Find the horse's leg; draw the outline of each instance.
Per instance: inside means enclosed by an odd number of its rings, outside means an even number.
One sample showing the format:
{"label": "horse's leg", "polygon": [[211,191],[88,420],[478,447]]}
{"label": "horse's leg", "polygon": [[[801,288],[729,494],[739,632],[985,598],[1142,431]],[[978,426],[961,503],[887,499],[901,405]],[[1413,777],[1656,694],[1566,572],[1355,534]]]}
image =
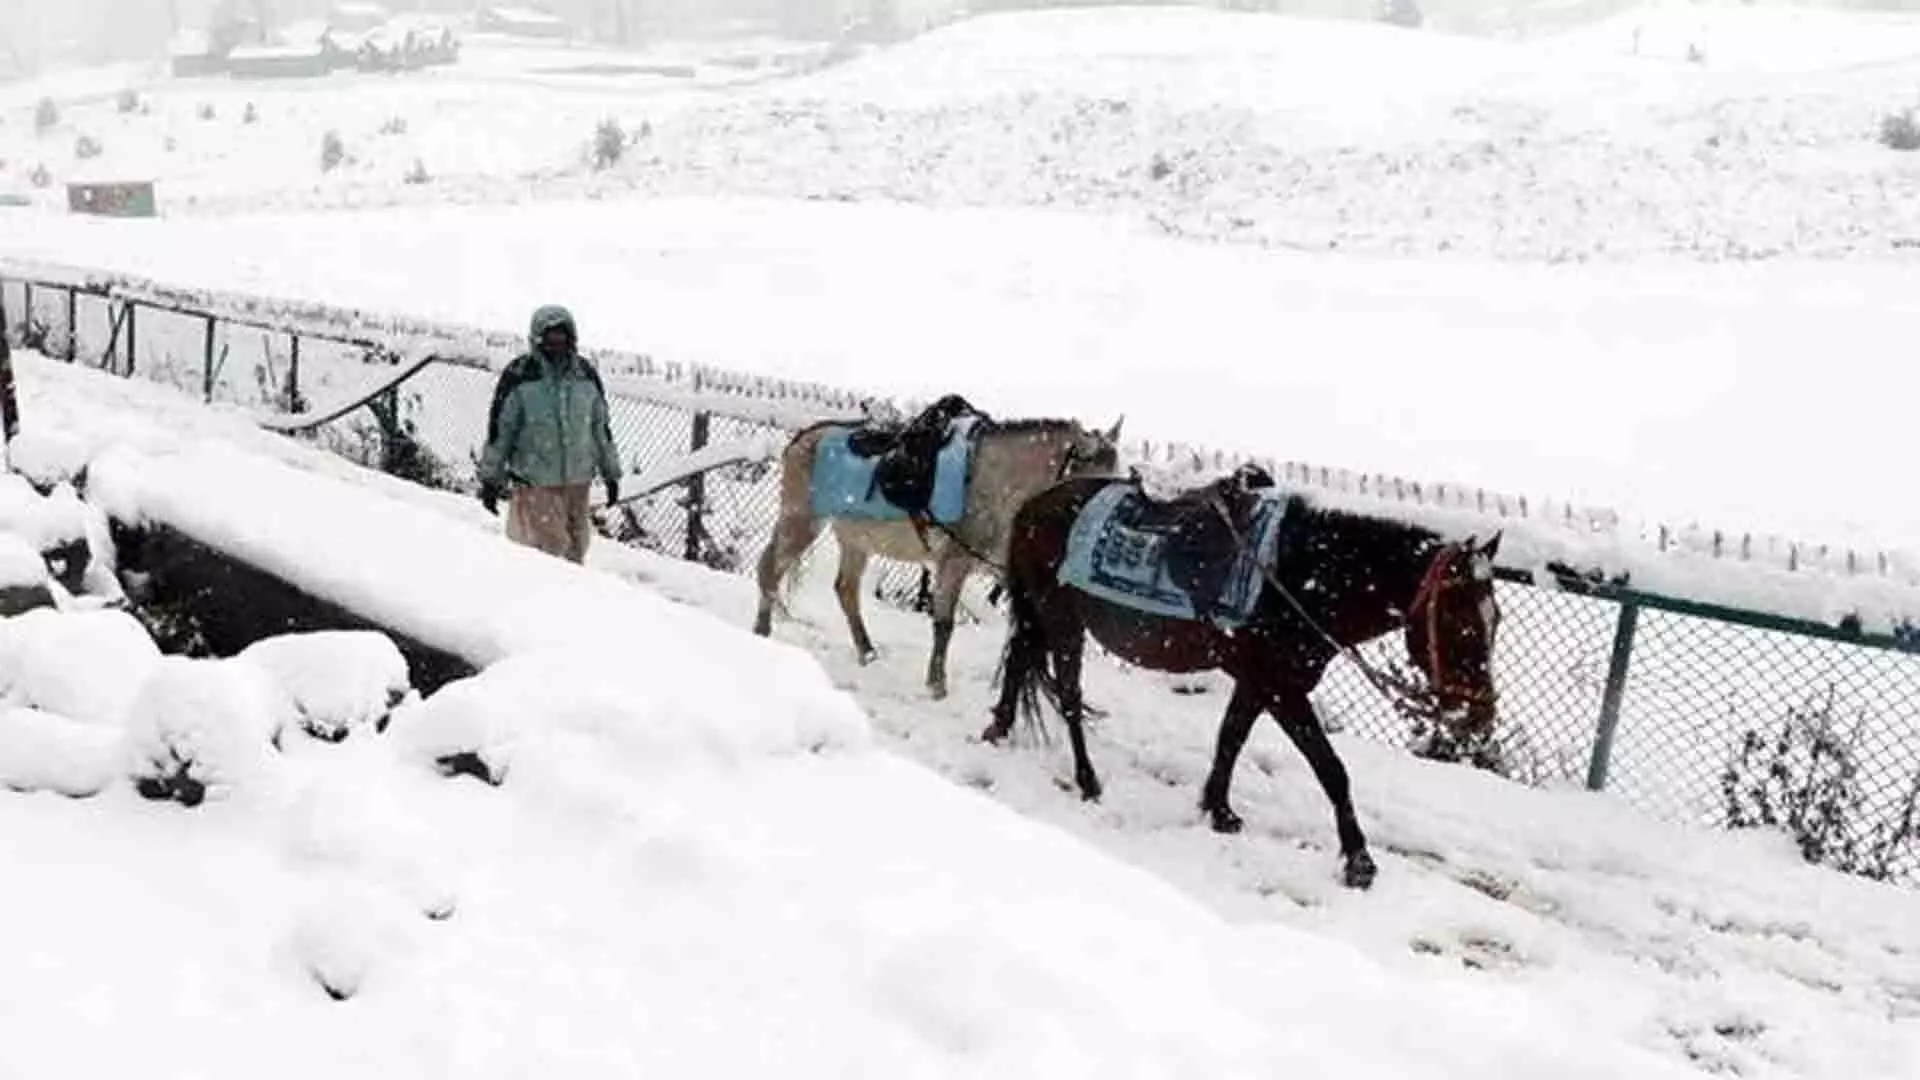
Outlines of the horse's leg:
{"label": "horse's leg", "polygon": [[1244,821],[1230,806],[1230,788],[1237,761],[1255,722],[1268,702],[1264,691],[1256,689],[1253,680],[1237,679],[1218,732],[1213,763],[1203,789],[1200,808],[1208,817],[1213,830],[1220,833],[1238,833]]}
{"label": "horse's leg", "polygon": [[972,568],[972,558],[962,553],[950,552],[942,556],[936,567],[931,608],[933,635],[927,673],[927,685],[935,701],[943,699],[948,695],[947,674],[947,659],[958,601]]}
{"label": "horse's leg", "polygon": [[840,546],[839,568],[835,580],[835,592],[846,619],[859,662],[863,665],[871,663],[877,656],[863,618],[859,589],[869,558],[868,552],[856,545],[846,542],[843,537]]}
{"label": "horse's leg", "polygon": [[1082,796],[1086,801],[1096,801],[1102,796],[1102,786],[1090,761],[1084,733],[1084,706],[1081,684],[1085,643],[1085,632],[1056,635],[1051,649],[1061,712],[1068,727],[1075,763],[1075,779]]}
{"label": "horse's leg", "polygon": [[1304,693],[1290,692],[1280,696],[1273,705],[1275,719],[1307,760],[1334,810],[1343,864],[1344,881],[1350,887],[1365,889],[1371,885],[1377,873],[1377,867],[1369,852],[1351,800],[1349,777],[1343,764],[1318,721],[1311,702]]}
{"label": "horse's leg", "polygon": [[776,526],[758,561],[757,577],[760,599],[753,630],[755,634],[764,637],[770,635],[773,610],[783,582],[818,535],[820,523],[810,516],[784,517]]}

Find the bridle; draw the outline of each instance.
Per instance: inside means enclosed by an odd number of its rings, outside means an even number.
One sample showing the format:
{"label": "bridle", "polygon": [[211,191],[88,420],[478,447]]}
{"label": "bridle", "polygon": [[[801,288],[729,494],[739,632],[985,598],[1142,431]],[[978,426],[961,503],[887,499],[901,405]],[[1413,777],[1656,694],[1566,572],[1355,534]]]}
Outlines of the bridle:
{"label": "bridle", "polygon": [[1459,681],[1444,679],[1442,673],[1451,670],[1443,665],[1439,598],[1448,591],[1468,586],[1469,582],[1447,572],[1466,551],[1460,544],[1448,544],[1437,553],[1424,575],[1406,614],[1409,625],[1424,614],[1427,649],[1428,679],[1436,696],[1461,701],[1469,707],[1492,707],[1497,703],[1498,693],[1494,686],[1470,687]]}

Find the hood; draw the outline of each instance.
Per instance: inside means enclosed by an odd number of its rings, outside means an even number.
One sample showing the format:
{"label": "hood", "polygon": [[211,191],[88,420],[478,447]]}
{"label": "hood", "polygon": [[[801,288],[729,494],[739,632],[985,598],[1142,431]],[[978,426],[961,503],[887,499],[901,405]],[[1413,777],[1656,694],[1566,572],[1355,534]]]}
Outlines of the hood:
{"label": "hood", "polygon": [[566,307],[559,305],[543,305],[535,310],[530,320],[529,335],[530,343],[537,347],[541,338],[548,330],[558,327],[564,327],[578,341],[577,329],[573,316]]}

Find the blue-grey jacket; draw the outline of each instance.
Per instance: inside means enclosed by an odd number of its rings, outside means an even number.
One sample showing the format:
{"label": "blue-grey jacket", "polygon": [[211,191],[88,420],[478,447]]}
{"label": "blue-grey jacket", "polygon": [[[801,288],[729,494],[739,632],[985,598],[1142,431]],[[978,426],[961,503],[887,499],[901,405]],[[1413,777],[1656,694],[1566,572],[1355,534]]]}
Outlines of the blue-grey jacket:
{"label": "blue-grey jacket", "polygon": [[572,315],[564,308],[550,305],[537,309],[530,324],[531,349],[508,365],[497,383],[489,416],[487,442],[480,465],[480,480],[496,485],[557,486],[589,483],[597,476],[610,485],[617,483],[623,471],[610,426],[609,409],[603,385],[591,363],[573,351],[558,357],[548,356],[540,345],[541,336],[557,326],[574,331]]}

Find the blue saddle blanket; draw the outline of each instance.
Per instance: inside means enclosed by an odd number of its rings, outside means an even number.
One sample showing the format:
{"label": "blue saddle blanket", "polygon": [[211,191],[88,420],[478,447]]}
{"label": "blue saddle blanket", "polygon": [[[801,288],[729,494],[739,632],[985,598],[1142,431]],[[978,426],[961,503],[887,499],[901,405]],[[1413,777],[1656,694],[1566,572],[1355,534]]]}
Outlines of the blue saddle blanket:
{"label": "blue saddle blanket", "polygon": [[[1117,483],[1104,488],[1083,507],[1069,535],[1066,556],[1058,573],[1058,582],[1128,609],[1166,618],[1193,621],[1201,619],[1200,606],[1169,570],[1168,557],[1171,547],[1184,542],[1180,532],[1145,511],[1150,500],[1133,484]],[[1218,594],[1209,606],[1208,620],[1227,629],[1236,629],[1252,617],[1265,583],[1265,573],[1276,564],[1288,503],[1285,495],[1264,493],[1244,525],[1245,544],[1214,555],[1226,563]]]}
{"label": "blue saddle blanket", "polygon": [[[848,444],[855,427],[832,429],[817,443],[812,471],[811,506],[815,518],[879,521],[906,521],[908,513],[884,498],[874,481],[881,457],[861,458],[853,453]],[[934,481],[928,507],[931,521],[945,525],[955,525],[965,515],[973,454],[976,443],[975,417],[963,417],[954,423],[935,459]]]}

